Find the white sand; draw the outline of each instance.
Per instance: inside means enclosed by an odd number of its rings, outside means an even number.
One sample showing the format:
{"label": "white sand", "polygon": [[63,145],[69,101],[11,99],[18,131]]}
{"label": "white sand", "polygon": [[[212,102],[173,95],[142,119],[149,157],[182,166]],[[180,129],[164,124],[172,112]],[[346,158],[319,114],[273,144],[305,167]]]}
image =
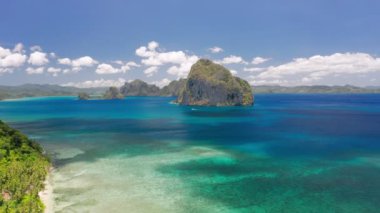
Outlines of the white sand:
{"label": "white sand", "polygon": [[52,177],[51,177],[53,169],[52,168],[50,169],[46,179],[44,183],[45,184],[45,188],[43,191],[39,192],[39,195],[41,199],[45,206],[45,213],[53,213],[53,205],[54,203],[53,192]]}

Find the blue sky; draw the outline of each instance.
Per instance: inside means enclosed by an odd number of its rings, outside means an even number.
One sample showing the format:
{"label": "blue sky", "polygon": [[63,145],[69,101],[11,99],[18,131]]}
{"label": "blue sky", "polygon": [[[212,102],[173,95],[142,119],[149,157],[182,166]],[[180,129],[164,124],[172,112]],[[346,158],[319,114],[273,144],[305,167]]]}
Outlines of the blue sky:
{"label": "blue sky", "polygon": [[[186,76],[192,62],[199,58],[206,57],[224,65],[254,85],[263,84],[300,85],[326,84],[380,85],[380,27],[380,2],[372,0],[357,1],[351,0],[329,1],[325,0],[311,1],[300,0],[278,1],[271,0],[267,1],[239,0],[231,1],[201,0],[123,1],[73,0],[57,1],[39,0],[31,1],[5,0],[1,2],[0,35],[0,84],[13,85],[28,83],[49,83],[81,86],[122,84],[121,82],[138,78],[161,85],[171,80]],[[136,50],[145,46],[147,51],[138,54]],[[211,52],[212,47],[218,47],[223,50]],[[61,63],[64,58],[70,59],[65,63]],[[154,48],[148,49],[150,43]]]}

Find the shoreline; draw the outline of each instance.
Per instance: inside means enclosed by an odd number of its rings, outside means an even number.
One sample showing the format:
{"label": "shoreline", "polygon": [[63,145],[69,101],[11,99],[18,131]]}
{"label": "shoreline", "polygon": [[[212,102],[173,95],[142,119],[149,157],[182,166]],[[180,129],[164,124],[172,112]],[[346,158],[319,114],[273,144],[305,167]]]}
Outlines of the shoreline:
{"label": "shoreline", "polygon": [[43,191],[40,191],[38,194],[41,200],[45,207],[44,212],[45,213],[53,213],[54,200],[53,193],[53,189],[52,176],[53,168],[52,166],[49,170],[45,180],[44,183],[45,186]]}

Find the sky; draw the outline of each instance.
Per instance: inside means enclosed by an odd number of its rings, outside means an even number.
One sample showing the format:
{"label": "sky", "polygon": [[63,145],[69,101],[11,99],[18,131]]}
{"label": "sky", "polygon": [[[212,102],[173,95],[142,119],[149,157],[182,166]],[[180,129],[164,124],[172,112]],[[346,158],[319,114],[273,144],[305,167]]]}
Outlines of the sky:
{"label": "sky", "polygon": [[135,79],[140,79],[162,87],[172,80],[186,77],[192,65],[200,58],[208,58],[230,69],[233,74],[247,80],[252,85],[281,85],[285,86],[308,85],[337,85],[380,86],[380,1],[372,0],[267,0],[263,1],[249,0],[190,0],[162,0],[158,1],[138,0],[68,0],[62,1],[40,0],[0,0],[0,85],[19,85],[27,83],[54,84],[83,87],[118,86]]}

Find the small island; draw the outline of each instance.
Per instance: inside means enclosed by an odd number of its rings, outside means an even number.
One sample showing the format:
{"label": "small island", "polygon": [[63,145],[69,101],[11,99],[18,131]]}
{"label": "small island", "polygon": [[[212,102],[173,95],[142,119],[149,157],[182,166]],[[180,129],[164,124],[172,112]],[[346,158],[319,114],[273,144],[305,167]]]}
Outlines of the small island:
{"label": "small island", "polygon": [[79,92],[81,93],[78,93],[78,99],[81,100],[88,100],[92,97],[87,93],[83,92]]}
{"label": "small island", "polygon": [[135,80],[130,82],[126,82],[120,89],[120,93],[125,96],[159,96],[160,94],[160,88],[155,85],[149,84],[141,80],[137,79]]}
{"label": "small island", "polygon": [[181,105],[215,106],[249,106],[253,105],[253,96],[251,87],[248,82],[238,77],[234,77],[228,69],[207,59],[201,59],[193,65],[183,88],[178,97],[177,102]]}
{"label": "small island", "polygon": [[124,95],[120,93],[120,92],[119,88],[115,87],[110,87],[105,93],[103,96],[103,99],[109,100],[114,99],[124,99]]}

